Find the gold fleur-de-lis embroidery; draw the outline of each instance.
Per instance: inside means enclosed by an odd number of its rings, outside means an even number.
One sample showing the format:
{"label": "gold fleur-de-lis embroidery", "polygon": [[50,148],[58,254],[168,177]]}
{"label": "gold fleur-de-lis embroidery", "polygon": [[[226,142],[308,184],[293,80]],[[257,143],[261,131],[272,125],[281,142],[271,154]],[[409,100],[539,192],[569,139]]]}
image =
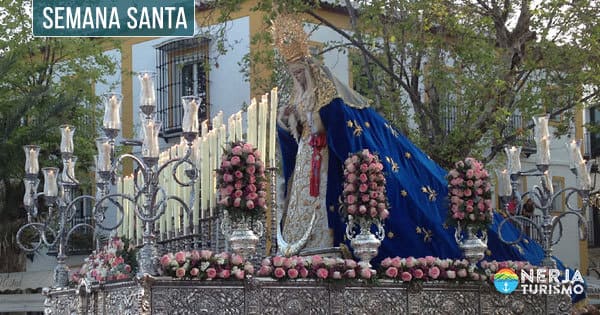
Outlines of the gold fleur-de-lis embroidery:
{"label": "gold fleur-de-lis embroidery", "polygon": [[406,190],[401,190],[401,196],[406,197],[408,193],[407,192]]}
{"label": "gold fleur-de-lis embroidery", "polygon": [[410,152],[406,152],[405,155],[406,158],[409,159],[412,157],[411,153]]}
{"label": "gold fleur-de-lis embroidery", "polygon": [[485,251],[485,255],[490,256],[492,255],[492,251],[488,249]]}
{"label": "gold fleur-de-lis embroidery", "polygon": [[416,229],[416,233],[419,234],[423,234],[423,238],[424,242],[431,242],[433,234],[432,230],[429,230],[425,228],[417,226]]}
{"label": "gold fleur-de-lis embroidery", "polygon": [[370,128],[370,123],[369,122],[365,122],[365,126],[366,128]]}
{"label": "gold fleur-de-lis embroidery", "polygon": [[387,233],[387,237],[390,239],[394,237],[396,235],[394,233],[390,231],[390,232]]}
{"label": "gold fleur-de-lis embroidery", "polygon": [[386,155],[386,160],[390,165],[391,168],[393,172],[397,172],[399,168],[398,165],[391,157],[387,156]]}
{"label": "gold fleur-de-lis embroidery", "polygon": [[353,134],[355,136],[361,136],[363,132],[363,130],[359,123],[355,120],[354,121],[350,120],[347,121],[347,126],[354,129]]}
{"label": "gold fleur-de-lis embroidery", "polygon": [[437,192],[434,190],[429,186],[423,186],[421,189],[423,193],[429,194],[428,195],[429,202],[430,201],[436,201],[437,196]]}

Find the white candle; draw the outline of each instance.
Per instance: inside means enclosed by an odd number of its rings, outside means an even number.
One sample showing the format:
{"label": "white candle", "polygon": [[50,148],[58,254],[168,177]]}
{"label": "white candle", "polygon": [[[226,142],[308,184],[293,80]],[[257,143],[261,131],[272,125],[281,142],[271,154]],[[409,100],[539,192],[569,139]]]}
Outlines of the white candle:
{"label": "white candle", "polygon": [[208,120],[204,120],[201,125],[201,136],[203,137],[207,136],[208,132]]}
{"label": "white candle", "polygon": [[217,154],[217,136],[215,130],[211,130],[208,135],[209,136],[210,154],[210,161],[209,165],[210,169],[208,170],[210,175],[209,182],[209,196],[208,194],[210,215],[212,216],[214,210],[213,209],[216,204],[215,201],[214,191],[215,185],[215,179],[213,175],[213,171],[216,167],[218,159]]}
{"label": "white candle", "polygon": [[96,139],[96,143],[98,152],[97,159],[96,167],[98,171],[102,171],[105,172],[110,171],[111,167],[111,147],[108,138],[103,137]]}
{"label": "white candle", "polygon": [[43,190],[44,195],[50,197],[54,197],[58,195],[58,191],[57,178],[58,168],[52,167],[46,167],[42,169],[42,170],[44,178],[44,192]]}
{"label": "white candle", "polygon": [[498,195],[502,197],[507,196],[511,196],[512,194],[512,188],[509,175],[509,170],[505,169],[501,171],[496,170],[498,179]]}
{"label": "white candle", "polygon": [[34,175],[38,176],[37,175],[39,171],[39,164],[38,159],[39,155],[40,147],[36,145],[26,145],[22,148],[24,149],[26,159],[25,164],[25,173],[27,174]]}
{"label": "white candle", "polygon": [[25,188],[25,192],[24,196],[23,201],[25,207],[30,207],[34,206],[35,200],[35,194],[37,193],[38,183],[40,183],[36,180],[24,180]]}
{"label": "white candle", "polygon": [[276,124],[278,104],[278,97],[277,92],[278,94],[277,86],[271,90],[270,118],[269,119],[269,162],[271,167],[275,167],[276,147],[276,136],[277,138],[276,129]]}
{"label": "white candle", "polygon": [[236,125],[235,130],[236,132],[235,141],[243,141],[243,134],[242,119],[242,115],[241,111],[240,111],[236,113]]}
{"label": "white candle", "polygon": [[235,115],[231,115],[228,119],[228,132],[227,141],[230,142],[234,142],[235,140],[235,132],[236,134],[235,127]]}
{"label": "white candle", "polygon": [[581,143],[579,140],[573,140],[571,141],[566,143],[566,146],[569,157],[570,167],[571,169],[575,169],[578,164],[583,160],[581,153],[580,147]]}
{"label": "white candle", "polygon": [[538,140],[538,154],[539,158],[538,160],[538,164],[543,165],[549,165],[550,163],[550,154],[549,141],[548,137],[545,137],[545,136]]}
{"label": "white candle", "polygon": [[121,95],[111,93],[106,95],[105,100],[105,110],[103,122],[103,127],[107,129],[113,129],[120,130],[121,128],[120,111],[122,99]]}
{"label": "white candle", "polygon": [[205,212],[208,208],[208,191],[210,178],[209,177],[209,145],[208,136],[202,138],[201,143],[201,159],[200,163],[201,167],[200,169],[201,177],[201,206],[203,217]]}
{"label": "white candle", "polygon": [[159,153],[159,139],[158,137],[161,126],[161,122],[150,119],[145,119],[143,123],[143,127],[144,137],[142,147],[142,153],[143,157],[157,158]]}
{"label": "white candle", "polygon": [[72,183],[76,182],[75,173],[75,166],[77,161],[77,157],[76,156],[72,156],[71,158],[63,160],[63,171],[61,175],[62,182],[67,183]]}
{"label": "white candle", "polygon": [[[127,231],[128,239],[134,242],[134,233],[135,229],[134,227],[135,221],[134,203],[129,201],[125,201],[125,207],[127,215],[127,227],[128,225]],[[124,181],[124,191],[127,196],[133,197],[133,176],[127,176]]]}
{"label": "white candle", "polygon": [[182,97],[182,101],[184,110],[184,115],[182,121],[182,128],[183,132],[196,133],[198,132],[199,128],[198,116],[199,102],[198,98],[195,96],[186,96]]}
{"label": "white candle", "polygon": [[149,72],[145,72],[140,74],[141,89],[141,105],[150,106],[156,106],[156,99],[155,95],[153,77],[152,79],[153,74]]}
{"label": "white candle", "polygon": [[219,167],[220,167],[221,158],[223,153],[223,148],[226,146],[227,142],[227,131],[226,127],[223,123],[219,129],[219,145],[217,149],[217,155],[218,157],[215,169]]}
{"label": "white candle", "polygon": [[554,189],[552,181],[550,174],[548,170],[546,170],[543,174],[543,181],[546,188],[551,195],[554,194]]}
{"label": "white candle", "polygon": [[61,153],[73,153],[73,134],[75,130],[74,126],[68,125],[62,125],[60,126],[61,134],[61,140],[60,149]]}
{"label": "white candle", "polygon": [[262,156],[266,156],[267,139],[268,121],[268,97],[266,94],[262,96],[260,104],[259,102],[258,121],[258,129],[257,144],[259,152]]}
{"label": "white candle", "polygon": [[583,160],[578,164],[577,169],[577,175],[578,185],[579,189],[584,190],[590,190],[591,188],[592,182],[591,177],[589,171],[590,166],[591,168],[591,163],[588,164],[586,160]]}
{"label": "white candle", "polygon": [[508,169],[511,175],[512,174],[516,174],[520,172],[521,171],[521,167],[520,158],[521,147],[519,147],[513,146],[509,148],[507,147],[506,146],[505,151],[507,155],[508,165]]}
{"label": "white candle", "polygon": [[247,142],[255,146],[257,145],[257,117],[256,112],[257,110],[256,99],[253,98],[249,107],[248,106],[247,119]]}

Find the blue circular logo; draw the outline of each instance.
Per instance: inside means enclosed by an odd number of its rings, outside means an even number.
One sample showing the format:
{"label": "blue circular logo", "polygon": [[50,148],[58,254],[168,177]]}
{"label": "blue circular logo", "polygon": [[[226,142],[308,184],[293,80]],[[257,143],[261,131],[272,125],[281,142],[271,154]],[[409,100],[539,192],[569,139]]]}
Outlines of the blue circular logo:
{"label": "blue circular logo", "polygon": [[513,269],[509,268],[503,268],[497,272],[494,276],[494,285],[498,292],[505,294],[509,294],[515,291],[518,287],[519,281],[518,277]]}

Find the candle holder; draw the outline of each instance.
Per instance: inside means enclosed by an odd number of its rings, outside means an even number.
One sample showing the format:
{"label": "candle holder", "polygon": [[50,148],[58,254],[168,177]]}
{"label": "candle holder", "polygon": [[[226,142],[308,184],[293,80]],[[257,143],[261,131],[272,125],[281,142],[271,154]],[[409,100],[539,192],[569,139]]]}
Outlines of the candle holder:
{"label": "candle holder", "polygon": [[[77,212],[77,205],[82,199],[94,197],[88,196],[81,196],[74,198],[74,193],[80,184],[75,177],[74,168],[76,157],[72,155],[72,143],[71,147],[61,145],[62,149],[68,150],[61,152],[63,159],[63,173],[59,177],[59,169],[54,167],[43,168],[44,178],[44,191],[39,193],[37,191],[39,180],[33,170],[37,169],[37,152],[34,158],[29,156],[31,149],[39,151],[39,146],[25,146],[26,155],[30,160],[26,162],[26,173],[24,181],[25,187],[24,204],[28,217],[28,222],[17,231],[16,240],[19,247],[26,252],[36,251],[43,246],[48,247],[57,247],[57,264],[54,270],[53,282],[53,288],[67,288],[69,278],[69,269],[65,262],[67,257],[66,248],[74,232],[81,229],[87,229],[96,230],[92,224],[84,223],[73,224],[73,219]],[[39,197],[43,199],[48,211],[47,215],[41,216],[37,207],[37,201]],[[63,132],[63,137],[73,137],[72,131],[70,135]],[[62,139],[61,144],[69,142]],[[61,131],[64,131],[64,126],[61,126]],[[34,167],[31,162],[36,163]]]}
{"label": "candle holder", "polygon": [[[515,172],[510,175],[510,188],[505,196],[506,189],[500,189],[500,201],[506,213],[506,217],[498,226],[498,234],[501,241],[506,244],[513,245],[518,243],[524,239],[526,232],[522,227],[526,225],[540,236],[541,246],[544,252],[544,257],[542,261],[542,266],[556,268],[556,263],[552,258],[553,247],[563,238],[563,219],[568,216],[576,216],[579,230],[580,230],[579,240],[584,240],[587,235],[587,227],[585,219],[586,210],[589,204],[591,185],[589,181],[589,168],[571,168],[579,183],[578,188],[572,187],[567,187],[554,192],[550,175],[549,155],[547,155],[548,161],[542,159],[544,163],[538,163],[535,169]],[[535,185],[532,190],[526,192],[521,195],[519,191],[519,182],[521,177],[540,177],[539,185]],[[513,240],[507,240],[503,232],[503,227],[510,222],[521,229],[519,236]],[[566,210],[558,215],[553,215],[553,204],[562,194],[566,194]],[[541,220],[534,220],[524,210],[524,200],[528,200],[528,206],[535,209],[529,209],[531,216],[536,208],[542,212]],[[540,138],[547,137],[543,134],[547,131],[547,126],[543,126],[545,120],[540,116],[541,125],[536,125],[536,136]],[[582,202],[580,207],[571,204],[580,197]],[[512,159],[507,149],[509,156],[509,164]],[[574,151],[568,144],[567,149]],[[570,154],[576,158],[577,154]]]}

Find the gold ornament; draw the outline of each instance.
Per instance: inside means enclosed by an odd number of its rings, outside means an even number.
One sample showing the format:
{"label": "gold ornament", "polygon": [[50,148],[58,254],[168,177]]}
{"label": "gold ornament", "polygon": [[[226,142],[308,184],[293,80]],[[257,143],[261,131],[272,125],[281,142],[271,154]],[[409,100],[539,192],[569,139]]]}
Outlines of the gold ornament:
{"label": "gold ornament", "polygon": [[305,32],[302,24],[296,15],[290,14],[281,14],[272,22],[272,34],[275,46],[287,63],[294,62],[310,56],[308,41],[308,36]]}

